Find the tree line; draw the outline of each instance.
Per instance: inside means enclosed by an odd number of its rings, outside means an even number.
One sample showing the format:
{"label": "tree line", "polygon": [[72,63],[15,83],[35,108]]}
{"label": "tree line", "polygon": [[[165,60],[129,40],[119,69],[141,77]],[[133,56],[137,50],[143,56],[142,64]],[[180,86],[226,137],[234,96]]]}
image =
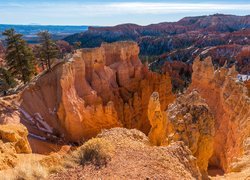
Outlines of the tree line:
{"label": "tree line", "polygon": [[8,29],[3,32],[3,36],[6,36],[5,41],[6,45],[5,54],[4,61],[5,59],[5,65],[0,68],[0,91],[5,92],[10,88],[16,87],[18,81],[26,84],[38,73],[38,69],[47,70],[51,71],[52,67],[53,61],[57,59],[63,59],[67,53],[72,53],[76,49],[80,48],[81,44],[78,42],[75,43],[73,47],[64,41],[53,41],[51,35],[48,31],[44,31],[37,34],[40,40],[40,44],[34,45],[32,47],[23,39],[23,35],[16,33],[14,29]]}

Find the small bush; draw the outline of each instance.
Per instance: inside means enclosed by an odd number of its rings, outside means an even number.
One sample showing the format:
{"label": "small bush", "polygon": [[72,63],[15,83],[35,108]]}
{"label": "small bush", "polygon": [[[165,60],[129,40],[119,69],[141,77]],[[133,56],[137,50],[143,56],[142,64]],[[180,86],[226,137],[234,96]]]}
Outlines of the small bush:
{"label": "small bush", "polygon": [[77,150],[73,156],[77,162],[78,163],[82,165],[87,165],[85,164],[91,163],[97,167],[95,168],[101,168],[102,166],[106,166],[107,164],[111,159],[111,157],[114,151],[114,148],[110,142],[106,140],[99,138],[96,138],[92,139],[87,142]]}
{"label": "small bush", "polygon": [[6,176],[8,180],[32,180],[36,179],[39,180],[43,180],[47,179],[49,174],[46,168],[39,164],[40,163],[35,163],[28,162],[24,163],[23,163],[15,167],[13,173]]}

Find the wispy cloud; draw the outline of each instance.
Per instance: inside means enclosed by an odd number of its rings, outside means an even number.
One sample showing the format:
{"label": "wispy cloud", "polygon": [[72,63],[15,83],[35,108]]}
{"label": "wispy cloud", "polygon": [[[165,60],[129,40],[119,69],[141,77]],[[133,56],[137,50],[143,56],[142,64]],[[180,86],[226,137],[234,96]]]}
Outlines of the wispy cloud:
{"label": "wispy cloud", "polygon": [[175,3],[115,3],[113,4],[109,4],[105,7],[108,9],[112,9],[115,10],[116,14],[117,12],[124,13],[145,13],[160,14],[176,12],[180,12],[197,11],[202,12],[200,11],[223,10],[250,10],[250,3],[248,4],[220,4],[212,3],[214,4],[204,3]]}
{"label": "wispy cloud", "polygon": [[[79,17],[86,18],[102,18],[103,21],[105,17],[109,17],[139,15],[137,16],[145,15],[145,19],[148,16],[166,15],[182,13],[188,15],[193,13],[197,13],[204,14],[217,12],[222,13],[228,13],[232,12],[232,14],[237,11],[246,12],[250,12],[250,3],[210,3],[168,3],[146,2],[129,2],[107,3],[75,3],[70,1],[62,3],[51,2],[39,3],[37,1],[30,3],[17,3],[13,4],[9,3],[0,3],[0,17],[22,18],[29,21],[34,22],[38,19],[45,19],[50,20],[50,18],[56,20],[56,19],[68,18],[66,19],[74,18],[79,19]],[[37,18],[33,21],[32,18]]]}
{"label": "wispy cloud", "polygon": [[8,7],[8,9],[13,8],[25,11],[28,9],[34,9],[39,12],[48,11],[52,11],[56,13],[64,12],[68,12],[81,14],[86,15],[93,15],[114,14],[161,14],[170,13],[177,12],[175,13],[182,12],[197,11],[199,12],[204,11],[204,12],[208,11],[221,10],[250,10],[250,3],[241,4],[233,3],[235,4],[209,3],[163,3],[131,2],[109,3],[92,4],[90,2],[89,4],[83,3],[84,4],[78,3],[73,3],[67,2],[69,3],[61,3],[63,4],[55,3],[34,3],[26,4],[18,3],[0,6],[1,9]]}

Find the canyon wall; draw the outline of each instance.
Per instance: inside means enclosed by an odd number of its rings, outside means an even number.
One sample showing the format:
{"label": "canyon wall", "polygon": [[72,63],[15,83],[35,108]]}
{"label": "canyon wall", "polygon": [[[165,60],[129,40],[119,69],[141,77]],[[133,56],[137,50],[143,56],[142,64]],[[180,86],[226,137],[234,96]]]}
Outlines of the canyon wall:
{"label": "canyon wall", "polygon": [[184,94],[178,97],[175,102],[169,105],[167,111],[161,111],[160,104],[159,95],[156,91],[151,95],[148,108],[148,116],[151,125],[151,129],[148,136],[151,144],[158,146],[166,146],[171,144],[175,142],[182,141],[190,149],[192,153],[197,159],[197,164],[203,177],[206,179],[208,176],[207,171],[210,157],[212,156],[213,152],[215,130],[214,126],[215,120],[213,115],[205,100],[200,96],[198,92],[194,90],[190,93]]}
{"label": "canyon wall", "polygon": [[104,44],[99,48],[77,50],[72,59],[67,62],[56,65],[51,71],[41,75],[25,89],[21,95],[20,104],[20,111],[22,115],[22,121],[28,128],[30,133],[34,134],[41,137],[50,137],[59,136],[71,141],[79,141],[93,137],[102,129],[120,126],[128,128],[135,128],[140,130],[147,134],[150,129],[150,124],[147,117],[148,104],[150,96],[154,91],[159,92],[162,110],[166,110],[168,104],[174,100],[171,90],[171,83],[170,78],[166,75],[160,75],[149,71],[147,66],[142,65],[138,56],[139,52],[139,48],[137,44],[133,42],[117,42],[119,43]]}
{"label": "canyon wall", "polygon": [[194,61],[193,68],[192,82],[189,88],[189,92],[194,89],[198,91],[201,97],[205,99],[215,117],[215,127],[214,150],[213,154],[210,160],[210,165],[222,168],[225,172],[229,172],[232,168],[231,166],[236,158],[242,156],[246,150],[244,146],[245,142],[250,136],[250,100],[247,94],[247,89],[241,81],[240,83],[236,77],[238,73],[235,69],[235,67],[228,69],[224,67],[215,70],[210,57],[209,57],[202,61],[198,58]]}
{"label": "canyon wall", "polygon": [[167,124],[166,128],[168,143],[179,141],[183,141],[189,148],[193,154],[197,159],[197,163],[203,177],[207,177],[207,172],[209,160],[213,153],[213,149],[214,141],[215,130],[214,126],[215,120],[213,115],[210,109],[205,100],[201,97],[197,91],[193,91],[190,93],[179,96],[174,103],[170,105],[167,111]]}
{"label": "canyon wall", "polygon": [[15,101],[18,97],[15,95],[10,95],[12,96],[5,97],[1,97],[0,100],[0,124],[10,124],[8,123],[16,124],[20,123],[20,114],[18,108],[19,107],[15,105]]}

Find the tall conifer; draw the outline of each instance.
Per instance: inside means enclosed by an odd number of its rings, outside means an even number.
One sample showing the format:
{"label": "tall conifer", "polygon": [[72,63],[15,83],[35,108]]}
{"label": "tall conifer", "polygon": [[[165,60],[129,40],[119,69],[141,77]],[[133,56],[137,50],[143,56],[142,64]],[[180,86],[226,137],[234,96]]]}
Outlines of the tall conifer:
{"label": "tall conifer", "polygon": [[48,69],[50,70],[51,68],[52,60],[58,57],[59,50],[56,44],[52,39],[51,36],[48,31],[44,31],[42,32],[41,32],[37,35],[39,36],[41,41],[40,50],[40,58],[38,58],[42,61],[45,61],[45,63]]}
{"label": "tall conifer", "polygon": [[6,39],[7,46],[6,51],[6,55],[5,59],[7,63],[8,69],[13,77],[14,77],[21,80],[25,83],[29,81],[34,73],[34,58],[33,54],[31,50],[28,46],[26,42],[22,39],[22,35],[17,33],[16,33],[14,29],[10,29],[3,32],[4,37],[5,35],[6,37],[5,41]]}

